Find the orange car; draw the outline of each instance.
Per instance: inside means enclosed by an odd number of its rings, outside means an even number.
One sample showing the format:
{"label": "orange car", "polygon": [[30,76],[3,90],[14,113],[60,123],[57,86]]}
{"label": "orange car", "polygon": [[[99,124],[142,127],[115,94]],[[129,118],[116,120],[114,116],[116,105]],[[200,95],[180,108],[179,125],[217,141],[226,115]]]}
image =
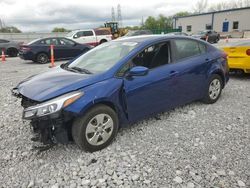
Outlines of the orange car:
{"label": "orange car", "polygon": [[228,55],[228,61],[229,69],[232,71],[240,71],[246,73],[250,73],[250,41],[248,40],[249,41],[245,41],[237,43],[231,46],[224,47],[222,48],[224,52],[226,52]]}

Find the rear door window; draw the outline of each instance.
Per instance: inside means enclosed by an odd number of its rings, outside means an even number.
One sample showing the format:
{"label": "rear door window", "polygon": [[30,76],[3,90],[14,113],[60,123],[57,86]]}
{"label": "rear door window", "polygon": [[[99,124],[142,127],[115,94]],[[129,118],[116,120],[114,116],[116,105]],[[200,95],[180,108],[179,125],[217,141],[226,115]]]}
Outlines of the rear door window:
{"label": "rear door window", "polygon": [[93,36],[93,32],[91,31],[83,31],[83,36]]}
{"label": "rear door window", "polygon": [[41,39],[40,44],[49,45],[58,45],[58,40],[55,38],[50,38],[52,39],[48,39],[42,40]]}
{"label": "rear door window", "polygon": [[176,49],[175,52],[176,60],[178,60],[191,57],[196,56],[201,54],[201,51],[204,52],[206,51],[205,46],[199,45],[200,44],[196,41],[192,40],[187,40],[179,39],[174,41]]}

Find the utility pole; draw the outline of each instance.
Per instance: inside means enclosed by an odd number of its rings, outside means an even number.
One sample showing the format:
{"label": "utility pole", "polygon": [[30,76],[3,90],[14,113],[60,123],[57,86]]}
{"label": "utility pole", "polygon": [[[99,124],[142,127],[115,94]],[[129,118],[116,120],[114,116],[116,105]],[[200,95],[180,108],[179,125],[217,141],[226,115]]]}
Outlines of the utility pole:
{"label": "utility pole", "polygon": [[121,7],[119,3],[117,6],[117,20],[120,28],[122,28],[122,24],[123,26],[122,22],[122,18]]}
{"label": "utility pole", "polygon": [[111,19],[114,23],[115,19],[116,21],[115,16],[115,11],[113,6],[111,9]]}

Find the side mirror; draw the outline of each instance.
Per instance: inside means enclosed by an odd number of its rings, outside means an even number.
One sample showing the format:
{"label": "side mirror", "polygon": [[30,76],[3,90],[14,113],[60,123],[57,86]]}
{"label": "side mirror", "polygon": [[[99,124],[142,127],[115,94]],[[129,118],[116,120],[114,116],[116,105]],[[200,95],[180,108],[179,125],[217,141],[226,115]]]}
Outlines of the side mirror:
{"label": "side mirror", "polygon": [[143,76],[147,74],[149,70],[147,67],[139,66],[135,66],[137,67],[133,67],[129,72],[128,75],[131,76]]}
{"label": "side mirror", "polygon": [[72,37],[74,38],[78,38],[78,35],[76,34]]}

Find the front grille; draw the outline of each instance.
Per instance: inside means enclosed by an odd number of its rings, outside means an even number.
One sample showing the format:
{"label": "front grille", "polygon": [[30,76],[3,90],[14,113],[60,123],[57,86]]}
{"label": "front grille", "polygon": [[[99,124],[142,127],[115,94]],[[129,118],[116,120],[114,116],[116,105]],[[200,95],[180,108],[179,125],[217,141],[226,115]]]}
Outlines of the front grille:
{"label": "front grille", "polygon": [[22,96],[22,98],[21,105],[25,108],[29,108],[27,107],[33,106],[39,104],[39,102],[35,101],[24,96]]}

